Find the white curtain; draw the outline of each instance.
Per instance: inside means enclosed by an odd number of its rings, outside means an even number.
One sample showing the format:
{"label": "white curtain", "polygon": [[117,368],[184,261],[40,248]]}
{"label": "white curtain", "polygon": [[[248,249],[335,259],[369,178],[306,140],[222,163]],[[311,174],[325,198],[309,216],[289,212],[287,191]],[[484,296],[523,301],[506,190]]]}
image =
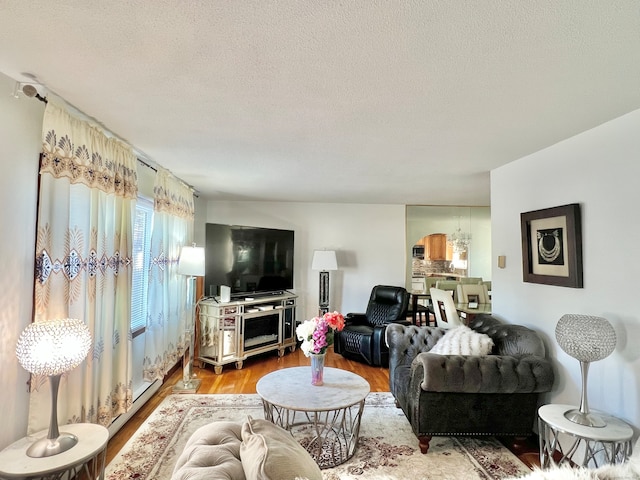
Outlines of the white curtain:
{"label": "white curtain", "polygon": [[190,243],[193,236],[194,208],[193,191],[164,169],[158,169],[154,186],[154,216],[151,243],[151,261],[150,265],[146,327],[145,332],[144,379],[150,381],[163,378],[169,369],[178,362],[188,344],[185,334],[186,321],[190,321],[191,310],[187,297],[187,276],[177,275],[178,261],[181,247]]}
{"label": "white curtain", "polygon": [[[65,109],[49,101],[44,114],[38,213],[35,292],[35,321],[57,318],[77,318],[85,322],[92,333],[93,345],[86,359],[80,366],[63,376],[60,385],[58,403],[58,423],[82,422],[99,423],[107,427],[116,416],[127,411],[132,403],[131,338],[130,334],[132,225],[137,193],[136,159],[129,147],[112,138],[108,138],[97,128],[68,114]],[[46,428],[51,411],[51,394],[46,377],[32,375],[31,382],[29,433]]]}

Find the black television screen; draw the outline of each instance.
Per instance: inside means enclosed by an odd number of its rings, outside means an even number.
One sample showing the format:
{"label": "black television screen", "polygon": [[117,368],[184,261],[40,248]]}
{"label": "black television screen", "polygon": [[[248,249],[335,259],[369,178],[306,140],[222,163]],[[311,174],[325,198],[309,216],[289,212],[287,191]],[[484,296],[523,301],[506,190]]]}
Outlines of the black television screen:
{"label": "black television screen", "polygon": [[209,296],[219,295],[220,286],[224,285],[230,287],[232,295],[237,296],[255,293],[277,292],[293,288],[294,231],[290,230],[206,223],[205,253],[206,262],[205,275],[205,291]]}

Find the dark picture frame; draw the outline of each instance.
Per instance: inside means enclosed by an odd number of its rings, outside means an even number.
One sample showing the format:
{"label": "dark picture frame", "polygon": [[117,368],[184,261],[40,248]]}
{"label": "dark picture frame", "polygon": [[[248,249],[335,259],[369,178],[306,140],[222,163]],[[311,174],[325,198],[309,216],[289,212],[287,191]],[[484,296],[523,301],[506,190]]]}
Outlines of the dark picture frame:
{"label": "dark picture frame", "polygon": [[524,282],[579,288],[583,288],[582,241],[580,205],[575,203],[566,205],[539,210],[521,213],[521,226],[523,269],[523,278]]}

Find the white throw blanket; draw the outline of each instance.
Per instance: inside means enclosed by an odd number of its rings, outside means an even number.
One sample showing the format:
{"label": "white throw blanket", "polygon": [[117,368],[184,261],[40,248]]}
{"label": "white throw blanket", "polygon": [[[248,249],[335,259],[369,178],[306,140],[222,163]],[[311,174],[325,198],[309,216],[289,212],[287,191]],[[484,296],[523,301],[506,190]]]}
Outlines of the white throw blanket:
{"label": "white throw blanket", "polygon": [[574,468],[564,465],[560,467],[554,467],[546,470],[538,469],[527,475],[505,480],[613,480],[640,480],[640,439],[634,447],[634,453],[623,465],[606,465],[595,469],[583,468]]}

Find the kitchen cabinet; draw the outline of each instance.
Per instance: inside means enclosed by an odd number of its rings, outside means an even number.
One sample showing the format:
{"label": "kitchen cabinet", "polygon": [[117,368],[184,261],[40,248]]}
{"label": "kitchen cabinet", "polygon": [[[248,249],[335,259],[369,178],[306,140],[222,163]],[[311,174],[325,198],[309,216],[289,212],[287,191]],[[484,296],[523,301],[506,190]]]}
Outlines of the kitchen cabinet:
{"label": "kitchen cabinet", "polygon": [[438,233],[436,234],[432,234],[424,237],[424,246],[425,250],[424,255],[425,260],[434,261],[439,261],[452,260],[453,256],[452,248],[447,244],[447,234]]}

